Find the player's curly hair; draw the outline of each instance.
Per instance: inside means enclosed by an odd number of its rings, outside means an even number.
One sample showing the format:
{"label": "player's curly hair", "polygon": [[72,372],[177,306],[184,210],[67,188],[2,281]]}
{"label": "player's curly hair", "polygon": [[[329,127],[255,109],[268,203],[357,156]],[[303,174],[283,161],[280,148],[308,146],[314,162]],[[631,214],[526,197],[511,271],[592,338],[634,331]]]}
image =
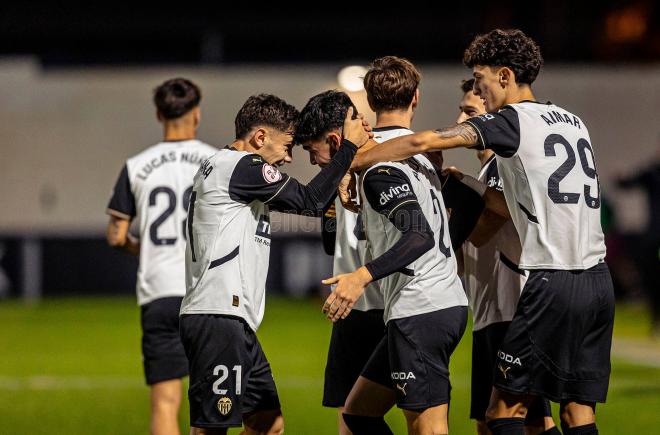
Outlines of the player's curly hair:
{"label": "player's curly hair", "polygon": [[198,86],[190,80],[183,78],[174,78],[166,81],[155,89],[153,99],[158,111],[163,118],[169,120],[178,118],[184,115],[194,108],[198,106],[201,100],[201,92]]}
{"label": "player's curly hair", "polygon": [[258,126],[268,126],[276,129],[282,132],[293,132],[299,112],[294,106],[287,103],[275,95],[267,94],[257,94],[249,97],[236,115],[235,122],[235,129],[236,139],[244,139],[252,129]]}
{"label": "player's curly hair", "polygon": [[369,106],[376,112],[407,109],[411,103],[421,79],[421,75],[413,64],[407,59],[394,56],[384,56],[373,61],[364,77],[364,85],[367,95]]}
{"label": "player's curly hair", "polygon": [[543,64],[543,60],[540,49],[534,40],[526,35],[519,29],[504,30],[500,29],[495,29],[487,33],[476,36],[464,53],[463,62],[467,67],[471,68],[476,65],[487,66],[504,66],[510,68],[515,74],[516,82],[531,85],[536,78]]}
{"label": "player's curly hair", "polygon": [[310,99],[300,113],[296,128],[295,143],[299,144],[303,144],[312,140],[320,139],[325,133],[342,127],[349,107],[353,107],[355,117],[357,111],[349,96],[344,92],[333,90],[329,90],[314,96]]}

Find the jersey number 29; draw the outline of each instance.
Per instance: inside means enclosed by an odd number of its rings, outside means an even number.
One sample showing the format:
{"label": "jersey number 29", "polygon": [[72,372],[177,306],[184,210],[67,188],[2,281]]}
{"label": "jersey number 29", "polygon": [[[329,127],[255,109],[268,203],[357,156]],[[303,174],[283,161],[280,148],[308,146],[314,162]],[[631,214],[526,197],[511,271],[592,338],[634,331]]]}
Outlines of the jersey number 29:
{"label": "jersey number 29", "polygon": [[[577,204],[581,193],[575,192],[561,192],[559,189],[559,183],[569,174],[576,164],[576,158],[573,146],[562,136],[558,134],[551,134],[544,140],[544,146],[545,156],[550,157],[556,157],[555,146],[559,144],[564,147],[568,158],[562,163],[556,171],[552,173],[548,180],[548,195],[555,204]],[[595,167],[594,153],[590,144],[586,139],[580,138],[577,143],[577,150],[581,166],[584,173],[588,178],[595,180],[596,184],[596,196],[591,196],[591,188],[588,184],[584,184],[584,193],[586,205],[594,210],[600,208],[600,187]],[[594,166],[591,167],[587,158],[587,150],[589,153]]]}

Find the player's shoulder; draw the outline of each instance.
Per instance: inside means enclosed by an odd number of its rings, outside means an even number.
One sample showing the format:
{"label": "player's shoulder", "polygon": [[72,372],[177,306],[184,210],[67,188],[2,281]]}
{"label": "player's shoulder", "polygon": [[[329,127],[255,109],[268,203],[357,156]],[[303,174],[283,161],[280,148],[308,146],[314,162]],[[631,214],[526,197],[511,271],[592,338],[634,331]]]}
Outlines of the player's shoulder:
{"label": "player's shoulder", "polygon": [[213,155],[220,150],[218,148],[207,143],[203,142],[199,140],[196,140],[192,142],[190,146],[195,149],[200,151],[203,152],[209,153],[209,155]]}
{"label": "player's shoulder", "polygon": [[403,171],[406,165],[400,162],[394,162],[388,161],[386,162],[380,162],[375,164],[370,167],[362,174],[361,178],[365,180],[375,177],[381,176],[391,176],[399,173]]}
{"label": "player's shoulder", "polygon": [[398,137],[406,135],[413,134],[414,132],[408,128],[396,126],[386,127],[374,128],[374,140],[380,143]]}

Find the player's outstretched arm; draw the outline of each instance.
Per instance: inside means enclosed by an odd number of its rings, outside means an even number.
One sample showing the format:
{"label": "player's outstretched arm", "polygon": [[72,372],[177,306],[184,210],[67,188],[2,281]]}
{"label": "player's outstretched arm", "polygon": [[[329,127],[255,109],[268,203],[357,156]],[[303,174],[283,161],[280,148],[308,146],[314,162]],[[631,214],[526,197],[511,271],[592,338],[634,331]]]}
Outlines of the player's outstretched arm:
{"label": "player's outstretched arm", "polygon": [[401,136],[384,142],[355,157],[352,169],[362,169],[367,168],[378,162],[393,161],[400,161],[420,153],[454,148],[475,146],[478,142],[478,137],[476,129],[470,125],[463,123],[454,126],[432,131],[424,131],[410,135]]}

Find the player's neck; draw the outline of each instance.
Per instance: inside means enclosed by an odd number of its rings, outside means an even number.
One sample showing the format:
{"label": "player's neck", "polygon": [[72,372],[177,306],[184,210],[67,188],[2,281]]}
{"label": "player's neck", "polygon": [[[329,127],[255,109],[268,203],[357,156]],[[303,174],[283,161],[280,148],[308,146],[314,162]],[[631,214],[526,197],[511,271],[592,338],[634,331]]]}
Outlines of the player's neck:
{"label": "player's neck", "polygon": [[525,84],[516,87],[516,89],[512,91],[510,95],[508,95],[506,99],[505,104],[514,104],[519,103],[523,101],[536,101],[535,97],[530,86]]}
{"label": "player's neck", "polygon": [[241,139],[237,139],[228,146],[238,151],[243,151],[255,154],[260,154],[260,149],[253,146],[251,142],[246,140]]}
{"label": "player's neck", "polygon": [[178,141],[191,140],[196,138],[196,129],[191,125],[179,125],[165,124],[163,130],[163,141]]}
{"label": "player's neck", "polygon": [[396,126],[410,129],[412,121],[413,114],[412,110],[407,110],[403,111],[377,112],[376,123],[375,128],[391,127]]}

